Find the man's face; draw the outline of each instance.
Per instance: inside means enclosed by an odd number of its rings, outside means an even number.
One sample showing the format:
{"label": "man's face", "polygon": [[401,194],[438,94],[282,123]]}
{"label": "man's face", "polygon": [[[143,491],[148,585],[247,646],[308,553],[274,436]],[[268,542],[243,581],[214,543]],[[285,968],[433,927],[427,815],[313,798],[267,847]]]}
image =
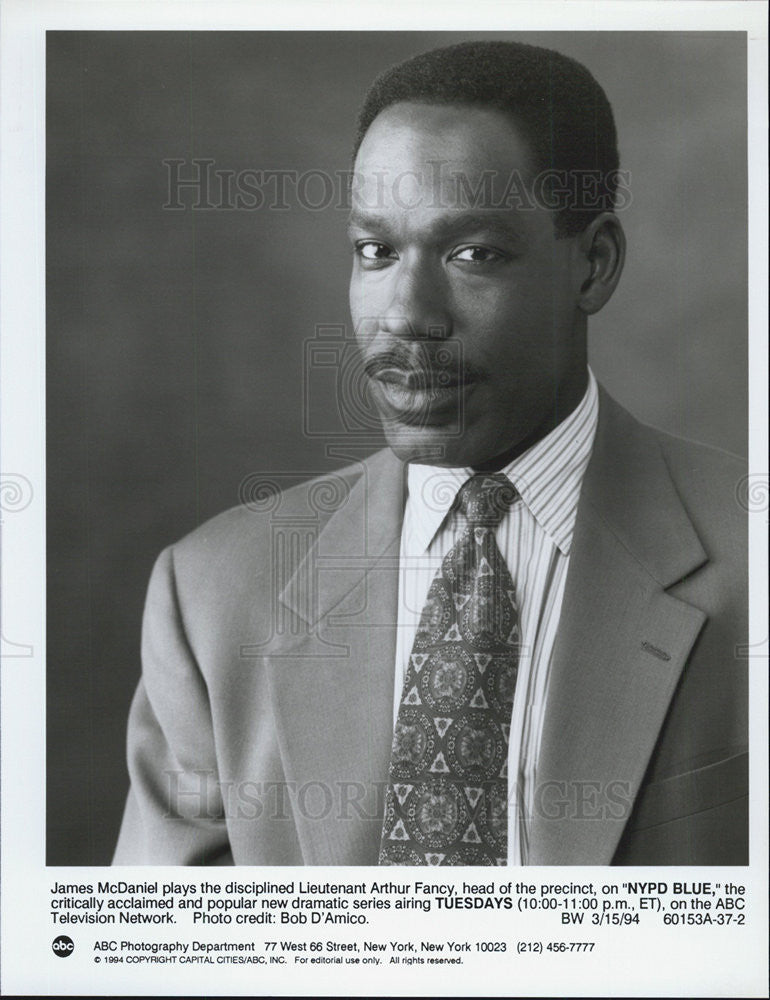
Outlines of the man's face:
{"label": "man's face", "polygon": [[[350,231],[354,260],[350,288],[351,312],[372,395],[382,419],[389,445],[401,459],[451,466],[479,466],[533,442],[550,428],[565,398],[585,386],[585,318],[575,304],[585,272],[575,239],[556,239],[553,213],[543,206],[521,203],[523,182],[530,184],[533,174],[528,145],[507,116],[490,108],[402,103],[383,110],[366,133],[356,159]],[[482,192],[474,206],[473,191]]]}

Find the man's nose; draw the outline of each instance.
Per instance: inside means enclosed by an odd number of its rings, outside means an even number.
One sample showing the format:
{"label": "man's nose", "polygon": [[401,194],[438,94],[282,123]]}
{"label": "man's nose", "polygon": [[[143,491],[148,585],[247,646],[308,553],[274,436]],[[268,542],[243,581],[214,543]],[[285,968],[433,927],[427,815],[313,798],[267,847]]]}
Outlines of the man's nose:
{"label": "man's nose", "polygon": [[414,256],[406,255],[391,269],[384,311],[380,317],[380,326],[383,331],[401,339],[446,339],[451,333],[451,320],[445,276],[439,263]]}

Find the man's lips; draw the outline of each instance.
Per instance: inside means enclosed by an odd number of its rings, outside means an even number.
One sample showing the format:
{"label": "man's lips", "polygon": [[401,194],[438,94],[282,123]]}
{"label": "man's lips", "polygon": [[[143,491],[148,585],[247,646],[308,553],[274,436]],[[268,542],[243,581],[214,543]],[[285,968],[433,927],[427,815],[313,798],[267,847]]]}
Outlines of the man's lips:
{"label": "man's lips", "polygon": [[404,423],[425,426],[433,424],[442,424],[458,418],[466,392],[476,381],[471,376],[456,371],[444,370],[407,369],[394,365],[383,366],[367,373],[376,387],[376,394],[383,409],[383,416]]}
{"label": "man's lips", "polygon": [[380,382],[412,390],[432,390],[457,387],[468,384],[473,380],[467,376],[460,373],[443,370],[431,371],[408,369],[392,366],[379,368],[370,373],[370,377]]}

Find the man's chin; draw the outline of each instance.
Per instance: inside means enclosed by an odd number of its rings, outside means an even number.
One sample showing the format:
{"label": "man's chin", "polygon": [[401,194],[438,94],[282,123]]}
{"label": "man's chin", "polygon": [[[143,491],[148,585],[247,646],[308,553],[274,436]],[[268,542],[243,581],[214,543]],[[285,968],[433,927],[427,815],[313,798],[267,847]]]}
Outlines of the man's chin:
{"label": "man's chin", "polygon": [[416,427],[393,422],[384,421],[383,426],[388,445],[398,458],[404,462],[442,466],[455,466],[462,467],[468,465],[468,443],[460,433],[458,427],[445,426],[437,427],[430,426]]}

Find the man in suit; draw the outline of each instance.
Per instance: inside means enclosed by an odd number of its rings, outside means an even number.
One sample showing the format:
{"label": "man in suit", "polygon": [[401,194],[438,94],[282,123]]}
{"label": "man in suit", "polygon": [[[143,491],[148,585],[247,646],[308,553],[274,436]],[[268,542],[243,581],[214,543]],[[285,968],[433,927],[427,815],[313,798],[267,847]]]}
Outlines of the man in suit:
{"label": "man in suit", "polygon": [[598,386],[586,362],[587,319],[609,300],[621,275],[626,241],[614,208],[619,176],[614,122],[605,94],[584,67],[552,51],[510,43],[468,43],[419,56],[385,73],[371,88],[359,117],[350,228],[354,257],[350,302],[366,383],[383,422],[389,448],[334,474],[226,512],[160,554],[149,586],[143,637],[143,674],[130,714],[128,741],[131,787],[114,863],[217,864],[747,864],[747,675],[738,651],[746,636],[746,518],[734,498],[743,471],[737,459],[641,426]]}

